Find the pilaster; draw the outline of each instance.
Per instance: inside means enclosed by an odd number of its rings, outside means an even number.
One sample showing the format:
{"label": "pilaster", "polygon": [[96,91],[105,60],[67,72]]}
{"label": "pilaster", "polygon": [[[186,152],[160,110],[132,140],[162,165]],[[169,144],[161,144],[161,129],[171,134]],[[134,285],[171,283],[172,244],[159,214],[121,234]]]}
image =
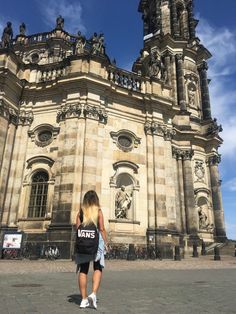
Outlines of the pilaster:
{"label": "pilaster", "polygon": [[211,119],[211,109],[209,91],[207,74],[208,66],[206,62],[204,60],[203,63],[200,65],[198,69],[200,77],[201,94],[202,102],[203,119],[206,120]]}
{"label": "pilaster", "polygon": [[207,164],[209,167],[211,183],[212,198],[214,215],[215,229],[215,233],[216,237],[220,240],[224,240],[226,237],[225,227],[224,220],[224,215],[222,201],[222,197],[220,187],[221,183],[219,176],[218,165],[220,161],[221,160],[220,155],[212,155],[214,156],[210,156],[207,160]]}
{"label": "pilaster", "polygon": [[177,78],[177,83],[178,97],[178,101],[180,109],[182,112],[186,112],[187,110],[186,101],[185,86],[184,69],[183,70],[184,64],[184,58],[182,54],[177,54],[176,56],[176,60]]}

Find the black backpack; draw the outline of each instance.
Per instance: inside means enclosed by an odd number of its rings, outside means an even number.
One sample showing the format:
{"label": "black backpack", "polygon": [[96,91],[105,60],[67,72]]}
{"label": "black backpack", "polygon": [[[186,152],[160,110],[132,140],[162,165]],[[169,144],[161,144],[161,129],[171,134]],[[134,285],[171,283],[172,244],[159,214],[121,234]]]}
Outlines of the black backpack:
{"label": "black backpack", "polygon": [[81,223],[77,230],[76,234],[76,238],[75,249],[76,253],[94,255],[97,253],[99,242],[99,236],[97,228],[94,224],[90,224],[85,226]]}

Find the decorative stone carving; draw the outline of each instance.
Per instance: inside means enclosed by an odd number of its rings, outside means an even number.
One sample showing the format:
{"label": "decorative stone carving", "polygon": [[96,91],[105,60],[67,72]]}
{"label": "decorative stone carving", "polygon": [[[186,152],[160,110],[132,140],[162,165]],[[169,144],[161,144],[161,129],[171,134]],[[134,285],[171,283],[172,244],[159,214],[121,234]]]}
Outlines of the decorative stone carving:
{"label": "decorative stone carving", "polygon": [[218,155],[209,156],[207,160],[206,161],[207,164],[211,166],[212,165],[218,165],[221,161],[221,156],[220,154],[216,154]]}
{"label": "decorative stone carving", "polygon": [[194,172],[197,178],[197,181],[201,181],[202,183],[204,180],[205,172],[204,165],[203,167],[204,162],[202,161],[196,161],[195,163]]}
{"label": "decorative stone carving", "polygon": [[68,105],[64,105],[61,109],[58,110],[57,115],[57,122],[63,121],[68,118],[75,118],[75,117],[79,118],[81,114],[82,110],[82,106],[79,104],[66,104]]}
{"label": "decorative stone carving", "polygon": [[86,105],[84,109],[84,117],[92,119],[97,120],[101,123],[102,123],[106,124],[108,116],[106,110],[92,105]]}
{"label": "decorative stone carving", "polygon": [[6,105],[2,99],[0,99],[0,116],[4,117],[5,119],[9,120],[9,123],[12,123],[16,125],[18,122],[18,117],[16,111],[14,109],[10,108]]}
{"label": "decorative stone carving", "polygon": [[166,125],[158,123],[159,122],[150,121],[146,121],[144,127],[145,133],[148,134],[157,135],[161,136],[166,140],[170,140],[175,136],[176,132],[176,131],[172,129],[167,127]]}
{"label": "decorative stone carving", "polygon": [[223,131],[222,125],[218,125],[217,123],[217,119],[215,117],[212,121],[211,125],[208,127],[207,131],[207,135],[218,136],[219,133]]}
{"label": "decorative stone carving", "polygon": [[12,23],[11,22],[7,22],[7,24],[3,31],[2,38],[1,37],[2,41],[2,47],[5,48],[9,48],[11,43],[11,41],[13,37]]}
{"label": "decorative stone carving", "polygon": [[123,129],[116,132],[110,132],[111,138],[112,136],[113,141],[117,146],[120,149],[126,152],[128,152],[132,150],[133,148],[137,148],[141,141],[141,138],[137,137],[134,133],[128,130],[124,129]]}
{"label": "decorative stone carving", "polygon": [[115,201],[115,217],[118,218],[123,219],[127,219],[127,211],[130,209],[132,201],[133,191],[132,191],[129,193],[127,193],[125,189],[126,189],[124,185],[122,185],[120,189],[116,194]]}
{"label": "decorative stone carving", "polygon": [[33,116],[33,112],[31,111],[29,111],[21,110],[18,119],[18,124],[21,125],[28,125],[32,124],[34,118]]}
{"label": "decorative stone carving", "polygon": [[187,160],[191,160],[193,155],[194,155],[194,151],[191,149],[186,149],[188,150],[184,149],[177,148],[173,146],[172,147],[172,154],[173,158],[178,159],[176,160],[180,159]]}

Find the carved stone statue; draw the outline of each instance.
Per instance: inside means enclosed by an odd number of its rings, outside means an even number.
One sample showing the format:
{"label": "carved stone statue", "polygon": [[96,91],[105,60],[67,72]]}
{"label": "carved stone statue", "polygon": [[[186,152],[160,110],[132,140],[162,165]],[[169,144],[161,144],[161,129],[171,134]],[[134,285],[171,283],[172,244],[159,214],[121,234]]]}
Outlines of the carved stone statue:
{"label": "carved stone statue", "polygon": [[149,73],[150,77],[158,77],[161,67],[161,65],[160,60],[156,51],[154,51],[151,55],[150,61],[149,64]]}
{"label": "carved stone statue", "polygon": [[92,44],[92,48],[91,53],[94,54],[104,54],[105,52],[104,38],[104,34],[102,32],[98,37],[98,33],[97,35],[96,31],[90,40],[91,44]]}
{"label": "carved stone statue", "polygon": [[82,35],[80,31],[79,31],[77,35],[76,47],[75,50],[76,54],[80,54],[84,52],[84,48],[86,43],[86,39],[85,36]]}
{"label": "carved stone statue", "polygon": [[2,36],[2,47],[5,48],[9,48],[11,40],[12,40],[13,36],[12,24],[11,22],[7,22],[7,26],[4,28]]}
{"label": "carved stone statue", "polygon": [[156,51],[155,51],[153,52],[152,53],[149,62],[149,76],[152,77],[158,78],[164,81],[165,82],[167,82],[168,79],[167,72],[166,68],[160,57],[158,55]]}
{"label": "carved stone statue", "polygon": [[56,20],[56,29],[63,30],[64,24],[64,18],[61,17],[63,16],[59,15]]}
{"label": "carved stone statue", "polygon": [[21,36],[25,36],[26,28],[26,27],[25,23],[22,23],[19,27],[19,33]]}
{"label": "carved stone statue", "polygon": [[199,228],[202,229],[207,229],[209,225],[208,218],[207,216],[203,211],[201,207],[200,206],[198,211],[199,219]]}
{"label": "carved stone statue", "polygon": [[188,90],[188,94],[189,104],[191,106],[195,106],[195,97],[196,91],[194,87],[192,86],[190,86]]}
{"label": "carved stone statue", "polygon": [[130,194],[125,191],[125,187],[126,186],[122,185],[120,190],[117,192],[115,200],[115,214],[116,218],[117,218],[127,219],[127,212],[130,208],[132,201],[132,191]]}

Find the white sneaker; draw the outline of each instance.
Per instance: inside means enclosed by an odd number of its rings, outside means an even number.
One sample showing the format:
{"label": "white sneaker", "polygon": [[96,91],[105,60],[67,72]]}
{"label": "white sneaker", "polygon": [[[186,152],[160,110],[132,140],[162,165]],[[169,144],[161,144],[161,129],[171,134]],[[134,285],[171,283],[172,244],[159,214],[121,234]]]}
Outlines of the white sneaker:
{"label": "white sneaker", "polygon": [[96,310],[97,308],[97,299],[96,294],[92,293],[88,296],[88,299],[92,307],[93,306]]}
{"label": "white sneaker", "polygon": [[90,306],[88,299],[87,297],[86,299],[82,299],[80,306],[80,308],[86,308]]}

